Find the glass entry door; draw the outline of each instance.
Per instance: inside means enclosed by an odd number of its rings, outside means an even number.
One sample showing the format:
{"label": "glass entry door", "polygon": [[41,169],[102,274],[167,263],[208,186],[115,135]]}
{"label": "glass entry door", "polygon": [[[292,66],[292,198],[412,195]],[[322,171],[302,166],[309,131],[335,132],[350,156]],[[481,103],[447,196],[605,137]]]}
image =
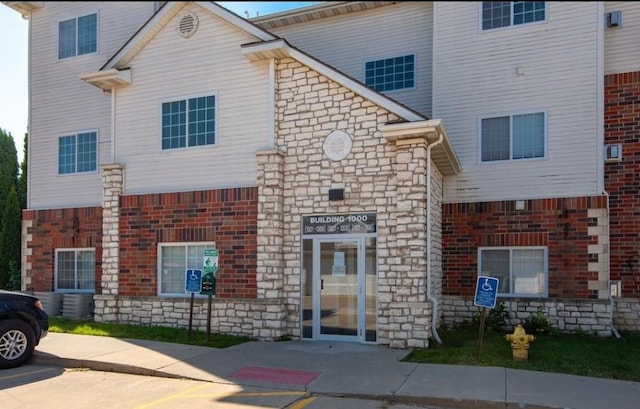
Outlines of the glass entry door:
{"label": "glass entry door", "polygon": [[327,239],[314,239],[314,264],[313,268],[314,296],[314,332],[318,339],[328,340],[363,341],[365,315],[363,291],[364,283],[364,242],[363,238]]}

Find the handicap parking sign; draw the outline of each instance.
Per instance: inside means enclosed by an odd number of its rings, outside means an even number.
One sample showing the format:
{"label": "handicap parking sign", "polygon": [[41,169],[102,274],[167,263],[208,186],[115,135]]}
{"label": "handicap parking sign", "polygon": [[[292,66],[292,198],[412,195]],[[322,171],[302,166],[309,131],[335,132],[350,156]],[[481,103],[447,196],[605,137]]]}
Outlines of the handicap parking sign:
{"label": "handicap parking sign", "polygon": [[497,278],[485,276],[478,276],[475,297],[474,301],[474,305],[487,308],[494,308],[496,304],[497,292],[499,280]]}

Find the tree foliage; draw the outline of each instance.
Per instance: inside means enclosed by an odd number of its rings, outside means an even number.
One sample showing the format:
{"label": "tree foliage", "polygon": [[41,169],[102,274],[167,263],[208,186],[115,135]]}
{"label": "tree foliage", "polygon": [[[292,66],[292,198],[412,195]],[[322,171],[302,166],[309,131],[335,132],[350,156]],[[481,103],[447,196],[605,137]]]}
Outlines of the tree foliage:
{"label": "tree foliage", "polygon": [[25,133],[23,147],[23,159],[20,165],[20,172],[17,183],[17,191],[21,209],[26,209],[27,203],[27,169],[28,147],[28,135],[29,134]]}
{"label": "tree foliage", "polygon": [[16,187],[18,175],[18,166],[17,153],[14,141],[11,135],[4,130],[0,128],[0,220],[2,220],[2,214],[5,208],[5,203],[11,189]]}
{"label": "tree foliage", "polygon": [[21,240],[21,211],[17,193],[15,187],[13,187],[6,198],[4,211],[0,225],[0,288],[9,289],[15,289],[15,270],[20,264]]}
{"label": "tree foliage", "polygon": [[11,289],[16,289],[16,271],[20,271],[21,229],[21,208],[18,196],[18,164],[16,148],[12,136],[0,128],[0,288]]}

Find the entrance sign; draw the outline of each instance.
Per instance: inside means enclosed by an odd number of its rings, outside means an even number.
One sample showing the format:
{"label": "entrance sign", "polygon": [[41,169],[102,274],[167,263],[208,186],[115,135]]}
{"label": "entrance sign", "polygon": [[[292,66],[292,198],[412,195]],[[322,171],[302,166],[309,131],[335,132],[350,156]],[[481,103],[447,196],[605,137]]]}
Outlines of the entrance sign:
{"label": "entrance sign", "polygon": [[497,293],[498,285],[499,280],[497,278],[485,276],[478,276],[476,287],[475,299],[474,300],[474,305],[487,308],[494,308],[496,304]]}
{"label": "entrance sign", "polygon": [[376,213],[356,213],[353,214],[317,215],[303,217],[302,230],[302,235],[335,234],[357,234],[376,233]]}
{"label": "entrance sign", "polygon": [[188,292],[195,293],[201,291],[202,270],[187,269],[185,275],[185,291]]}

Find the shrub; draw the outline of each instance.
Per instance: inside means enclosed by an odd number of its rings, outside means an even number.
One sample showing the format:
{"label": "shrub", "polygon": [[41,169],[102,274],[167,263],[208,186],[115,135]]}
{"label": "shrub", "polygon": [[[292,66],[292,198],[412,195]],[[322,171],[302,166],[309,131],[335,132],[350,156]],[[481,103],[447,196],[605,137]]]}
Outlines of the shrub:
{"label": "shrub", "polygon": [[[502,331],[507,325],[508,320],[511,318],[508,310],[507,310],[503,301],[499,301],[495,307],[489,311],[488,315],[485,319],[485,328],[496,331]],[[478,326],[480,322],[480,313],[476,313],[473,317],[473,323]]]}
{"label": "shrub", "polygon": [[526,334],[538,335],[555,333],[555,329],[551,324],[542,307],[539,307],[536,313],[525,319],[522,325],[525,330]]}

